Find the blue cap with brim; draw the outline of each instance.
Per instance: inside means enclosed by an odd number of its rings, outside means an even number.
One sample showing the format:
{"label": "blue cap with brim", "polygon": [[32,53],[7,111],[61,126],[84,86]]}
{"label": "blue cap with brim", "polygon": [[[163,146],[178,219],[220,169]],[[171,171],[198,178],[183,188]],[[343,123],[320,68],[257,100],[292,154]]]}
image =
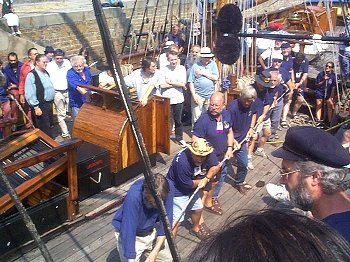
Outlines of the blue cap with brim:
{"label": "blue cap with brim", "polygon": [[350,154],[345,150],[341,144],[335,137],[321,129],[308,126],[297,126],[295,127],[290,127],[286,134],[285,141],[281,147],[272,152],[272,156],[293,161],[311,161],[331,167],[338,168],[344,167],[350,164]]}

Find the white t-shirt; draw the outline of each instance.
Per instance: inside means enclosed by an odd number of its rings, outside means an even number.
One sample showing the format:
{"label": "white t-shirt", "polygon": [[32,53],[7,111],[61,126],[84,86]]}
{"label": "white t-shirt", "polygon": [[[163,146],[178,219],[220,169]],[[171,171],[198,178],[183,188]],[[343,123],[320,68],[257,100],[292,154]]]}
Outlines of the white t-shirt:
{"label": "white t-shirt", "polygon": [[275,53],[276,54],[282,54],[282,52],[280,48],[276,50],[274,47],[273,48],[269,48],[264,51],[261,55],[261,56],[263,60],[267,59],[266,65],[267,67],[271,67],[272,63],[271,57],[273,57]]}
{"label": "white t-shirt", "polygon": [[150,85],[153,84],[155,85],[155,89],[152,91],[150,95],[155,94],[160,96],[159,85],[165,82],[164,78],[158,69],[155,72],[149,79],[150,80],[146,81],[143,76],[143,72],[142,69],[137,69],[130,74],[124,78],[125,82],[128,87],[132,87],[136,88],[138,100],[139,99],[140,101]]}
{"label": "white t-shirt", "polygon": [[[164,79],[167,79],[171,81],[181,82],[185,84],[186,84],[186,70],[184,66],[180,65],[178,65],[173,69],[168,65],[162,70],[163,76],[164,74]],[[170,99],[170,104],[176,104],[183,103],[184,101],[183,91],[182,87],[173,87],[171,88],[161,89],[161,96],[166,97]]]}
{"label": "white t-shirt", "polygon": [[60,65],[57,64],[55,60],[53,60],[47,64],[46,72],[47,71],[49,73],[51,81],[53,84],[55,90],[59,90],[62,91],[67,90],[68,86],[67,79],[67,74],[68,70],[72,67],[70,61],[67,59],[63,59],[63,63]]}

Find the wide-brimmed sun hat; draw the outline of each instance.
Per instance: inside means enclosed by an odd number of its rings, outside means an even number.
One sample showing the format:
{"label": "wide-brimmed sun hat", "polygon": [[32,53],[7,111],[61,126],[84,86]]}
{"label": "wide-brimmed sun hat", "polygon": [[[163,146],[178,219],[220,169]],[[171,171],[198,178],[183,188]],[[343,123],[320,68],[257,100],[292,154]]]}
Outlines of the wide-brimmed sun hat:
{"label": "wide-brimmed sun hat", "polygon": [[213,152],[214,148],[213,147],[209,142],[202,138],[197,138],[192,142],[187,144],[187,146],[192,153],[198,156],[206,156]]}

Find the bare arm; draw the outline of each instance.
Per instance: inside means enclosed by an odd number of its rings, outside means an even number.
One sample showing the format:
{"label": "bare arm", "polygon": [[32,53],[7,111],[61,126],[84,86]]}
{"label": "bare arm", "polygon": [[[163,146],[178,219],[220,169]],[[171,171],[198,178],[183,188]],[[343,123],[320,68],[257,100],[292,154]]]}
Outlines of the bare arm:
{"label": "bare arm", "polygon": [[148,257],[147,256],[146,262],[151,262],[156,261],[156,259],[160,250],[161,250],[163,246],[166,239],[166,236],[158,236],[156,240],[156,243],[153,249]]}
{"label": "bare arm", "polygon": [[145,93],[141,99],[141,105],[144,106],[147,104],[148,100],[148,98],[151,93],[155,87],[154,83],[153,85],[152,83],[148,88]]}
{"label": "bare arm", "polygon": [[267,67],[265,64],[263,59],[261,55],[259,55],[258,60],[258,61],[264,70],[268,68]]}

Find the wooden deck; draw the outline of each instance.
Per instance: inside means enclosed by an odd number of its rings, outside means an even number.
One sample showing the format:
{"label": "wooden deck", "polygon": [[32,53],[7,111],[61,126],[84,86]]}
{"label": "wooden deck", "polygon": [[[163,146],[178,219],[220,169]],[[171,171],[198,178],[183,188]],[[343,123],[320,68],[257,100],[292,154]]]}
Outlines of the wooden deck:
{"label": "wooden deck", "polygon": [[[74,223],[65,225],[61,228],[43,237],[49,251],[54,261],[119,261],[119,256],[116,250],[116,243],[112,226],[111,221],[129,187],[138,177],[118,187],[111,188],[80,203],[81,217]],[[229,219],[245,212],[250,212],[259,210],[276,204],[276,201],[269,197],[265,187],[258,188],[255,184],[259,181],[264,181],[266,184],[270,182],[278,182],[279,176],[278,172],[280,160],[271,157],[272,161],[258,156],[254,156],[253,161],[255,169],[249,172],[246,181],[254,187],[245,195],[241,195],[236,189],[232,187],[232,177],[234,174],[235,167],[229,167],[230,172],[222,189],[219,199],[224,211],[224,215],[220,216],[204,211],[204,218],[208,226],[213,230],[220,229],[225,222]],[[182,259],[186,261],[188,256],[195,246],[199,243],[198,239],[189,234],[190,222],[186,221],[180,229],[176,238],[176,243]],[[38,248],[28,246],[26,251],[20,251],[5,257],[0,257],[0,261],[45,261]],[[172,151],[172,155],[158,155],[157,163],[152,172],[158,172],[166,174],[174,155],[182,148],[172,143],[171,147]],[[271,145],[266,145],[265,149],[268,154],[276,148]],[[284,130],[279,133],[280,137],[286,131]],[[189,136],[185,135],[185,140],[189,141]]]}

